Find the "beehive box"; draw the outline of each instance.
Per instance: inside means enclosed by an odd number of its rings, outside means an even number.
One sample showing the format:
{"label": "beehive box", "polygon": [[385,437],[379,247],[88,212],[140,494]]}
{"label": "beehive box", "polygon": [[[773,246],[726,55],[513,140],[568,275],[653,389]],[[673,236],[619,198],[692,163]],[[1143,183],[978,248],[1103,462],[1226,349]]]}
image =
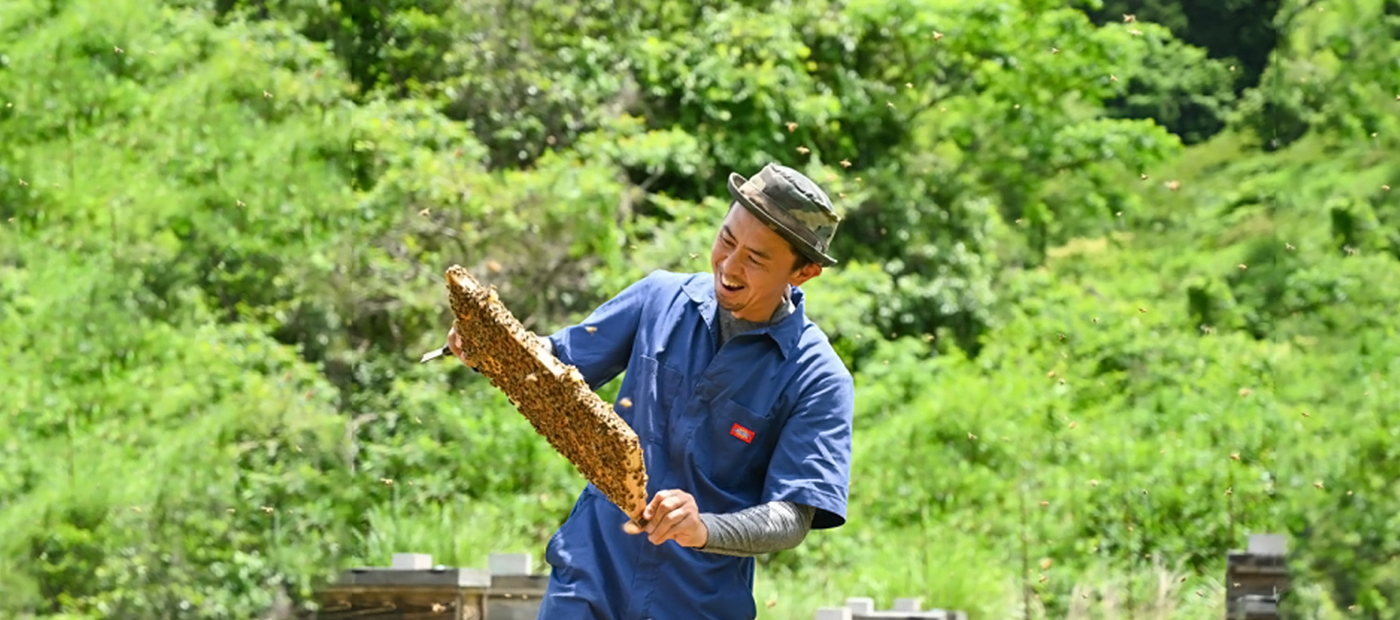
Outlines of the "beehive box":
{"label": "beehive box", "polygon": [[1249,537],[1247,551],[1232,551],[1227,554],[1226,579],[1226,619],[1231,620],[1277,620],[1287,616],[1280,608],[1280,604],[1291,589],[1291,581],[1287,565],[1286,537],[1278,534],[1254,534]]}
{"label": "beehive box", "polygon": [[487,590],[491,584],[491,576],[484,571],[473,569],[442,568],[438,569],[356,568],[346,572],[339,581],[317,590],[317,598],[321,608],[309,617],[318,620],[349,620],[353,618],[417,618],[441,620],[484,620],[483,608]]}
{"label": "beehive box", "polygon": [[521,325],[498,298],[494,290],[484,287],[462,267],[455,264],[445,272],[456,332],[468,363],[500,390],[539,433],[587,479],[636,523],[645,527],[641,512],[645,506],[647,477],[640,442],[634,431],[616,414],[611,405],[595,394],[575,367],[560,362],[535,335]]}
{"label": "beehive box", "polygon": [[320,610],[299,612],[296,617],[305,620],[344,620],[374,618],[441,620],[536,620],[550,576],[532,571],[531,556],[524,554],[491,553],[488,570],[434,566],[428,554],[395,553],[391,567],[363,567],[346,570],[337,581],[320,587],[315,594]]}

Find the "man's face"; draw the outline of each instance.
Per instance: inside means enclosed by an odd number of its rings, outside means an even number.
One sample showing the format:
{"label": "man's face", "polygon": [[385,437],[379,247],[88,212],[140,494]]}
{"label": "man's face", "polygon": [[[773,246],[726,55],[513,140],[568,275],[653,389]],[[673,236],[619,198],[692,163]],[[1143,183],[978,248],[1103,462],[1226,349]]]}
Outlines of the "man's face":
{"label": "man's face", "polygon": [[718,304],[739,318],[752,321],[768,321],[785,295],[789,285],[798,286],[821,273],[821,266],[810,263],[800,270],[794,269],[797,256],[787,241],[742,206],[733,203],[712,245],[711,265],[715,280],[715,291]]}

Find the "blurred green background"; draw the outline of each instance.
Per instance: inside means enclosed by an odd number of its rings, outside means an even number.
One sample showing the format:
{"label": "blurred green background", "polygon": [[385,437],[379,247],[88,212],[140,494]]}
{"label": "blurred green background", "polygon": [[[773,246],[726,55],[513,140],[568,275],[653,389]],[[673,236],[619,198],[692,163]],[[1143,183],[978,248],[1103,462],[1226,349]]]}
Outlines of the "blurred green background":
{"label": "blurred green background", "polygon": [[482,567],[489,552],[536,553],[567,513],[583,481],[490,385],[457,363],[416,365],[419,353],[439,346],[450,323],[441,274],[457,262],[493,285],[526,326],[544,334],[568,324],[651,269],[705,271],[712,233],[726,206],[725,176],[781,161],[820,181],[845,215],[835,252],[844,262],[807,285],[809,308],[857,377],[858,401],[849,524],[761,561],[755,595],[763,618],[803,619],[850,596],[924,596],[925,606],[964,609],[974,618],[1205,618],[1223,613],[1225,553],[1258,532],[1287,532],[1303,618],[1400,618],[1400,387],[1400,155],[1400,0],[874,0],[769,2],[536,0],[4,0],[0,23],[0,618],[258,618],[351,565],[387,565],[392,552],[430,552],[442,564]]}

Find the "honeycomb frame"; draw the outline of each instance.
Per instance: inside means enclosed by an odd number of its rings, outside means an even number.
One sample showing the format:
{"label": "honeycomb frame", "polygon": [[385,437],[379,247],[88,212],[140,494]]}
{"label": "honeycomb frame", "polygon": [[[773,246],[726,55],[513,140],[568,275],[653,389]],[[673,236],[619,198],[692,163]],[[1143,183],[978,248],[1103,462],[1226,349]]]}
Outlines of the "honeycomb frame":
{"label": "honeycomb frame", "polygon": [[647,477],[639,437],[605,400],[595,394],[576,367],[561,362],[534,333],[526,329],[502,303],[493,288],[485,288],[460,265],[454,265],[445,272],[455,327],[467,362],[504,394],[542,437],[639,527],[647,526],[641,514],[646,504]]}

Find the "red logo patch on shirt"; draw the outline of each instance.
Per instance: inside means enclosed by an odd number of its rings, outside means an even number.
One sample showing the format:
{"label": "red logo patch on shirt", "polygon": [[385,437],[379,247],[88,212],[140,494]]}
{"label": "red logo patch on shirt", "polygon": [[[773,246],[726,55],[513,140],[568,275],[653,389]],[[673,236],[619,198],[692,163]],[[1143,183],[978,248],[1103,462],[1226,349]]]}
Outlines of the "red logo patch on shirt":
{"label": "red logo patch on shirt", "polygon": [[751,443],[754,437],[753,431],[737,423],[736,423],[731,427],[730,434],[746,443]]}

